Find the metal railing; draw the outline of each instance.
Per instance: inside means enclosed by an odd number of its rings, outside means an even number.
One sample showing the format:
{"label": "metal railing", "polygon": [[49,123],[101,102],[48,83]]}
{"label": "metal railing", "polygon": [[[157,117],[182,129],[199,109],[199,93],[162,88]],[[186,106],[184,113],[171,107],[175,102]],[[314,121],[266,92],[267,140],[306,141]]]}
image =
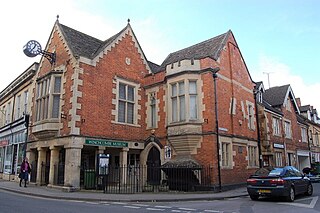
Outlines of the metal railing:
{"label": "metal railing", "polygon": [[211,191],[215,189],[212,183],[212,175],[213,169],[209,166],[205,167],[201,166],[195,167],[188,166],[182,167],[140,166],[132,166],[116,166],[108,168],[108,176],[98,176],[95,170],[84,169],[82,172],[82,179],[81,184],[84,189],[95,189],[102,190],[106,193],[125,193],[130,194],[130,193],[153,192],[176,191],[182,191],[186,192],[193,191]]}

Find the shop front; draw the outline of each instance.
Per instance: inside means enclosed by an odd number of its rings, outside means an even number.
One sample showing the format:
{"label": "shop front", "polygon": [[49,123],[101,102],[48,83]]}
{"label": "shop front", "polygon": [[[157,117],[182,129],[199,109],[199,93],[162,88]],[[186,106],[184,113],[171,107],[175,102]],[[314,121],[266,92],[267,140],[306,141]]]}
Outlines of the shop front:
{"label": "shop front", "polygon": [[23,159],[24,147],[26,136],[26,129],[24,125],[24,119],[22,118],[17,120],[13,123],[4,127],[0,131],[0,173],[2,174],[2,178],[8,180],[13,180],[18,174],[20,169],[20,165]]}

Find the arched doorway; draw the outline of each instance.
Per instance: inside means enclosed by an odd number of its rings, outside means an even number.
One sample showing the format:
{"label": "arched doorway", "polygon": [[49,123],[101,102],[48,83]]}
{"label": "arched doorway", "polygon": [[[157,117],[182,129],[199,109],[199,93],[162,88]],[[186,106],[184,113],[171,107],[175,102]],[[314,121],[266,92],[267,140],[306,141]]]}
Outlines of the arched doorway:
{"label": "arched doorway", "polygon": [[147,180],[148,184],[154,185],[158,185],[160,184],[161,176],[161,171],[160,167],[161,163],[160,156],[160,152],[157,148],[153,146],[149,151],[147,161]]}

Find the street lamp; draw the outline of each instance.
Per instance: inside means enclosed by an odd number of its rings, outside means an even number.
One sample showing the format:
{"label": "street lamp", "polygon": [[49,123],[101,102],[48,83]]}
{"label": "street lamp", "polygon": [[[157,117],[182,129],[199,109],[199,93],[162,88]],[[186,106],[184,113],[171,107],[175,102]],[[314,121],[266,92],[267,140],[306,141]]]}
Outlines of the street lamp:
{"label": "street lamp", "polygon": [[220,148],[219,141],[219,130],[218,117],[218,113],[217,96],[217,85],[216,80],[218,76],[217,73],[220,69],[219,67],[212,69],[212,74],[214,81],[214,90],[215,110],[215,114],[216,132],[216,148],[217,150],[218,174],[219,191],[220,193],[222,189],[221,182],[221,176],[220,159],[219,152]]}

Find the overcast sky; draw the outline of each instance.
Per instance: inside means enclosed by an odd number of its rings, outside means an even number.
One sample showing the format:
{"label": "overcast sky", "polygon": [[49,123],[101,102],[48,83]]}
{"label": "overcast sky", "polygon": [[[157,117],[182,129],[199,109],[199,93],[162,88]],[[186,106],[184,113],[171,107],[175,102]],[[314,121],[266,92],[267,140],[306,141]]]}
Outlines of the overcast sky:
{"label": "overcast sky", "polygon": [[6,87],[34,62],[39,62],[40,56],[29,58],[23,54],[22,48],[28,41],[33,39],[39,41],[45,48],[58,13],[60,23],[102,40],[106,39],[117,33],[126,26],[128,17],[131,19],[131,25],[148,60],[161,64],[166,56],[170,53],[224,33],[231,29],[239,46],[250,73],[254,81],[263,81],[266,88],[276,86],[288,84],[292,86],[295,97],[300,97],[303,106],[309,104],[315,106],[320,113],[320,71],[319,67],[320,57],[319,51],[320,47],[320,0],[306,0],[302,1],[294,0],[244,1],[232,0],[130,0],[57,0],[53,1],[39,0],[11,0],[1,2],[0,11],[1,36],[2,40],[0,55],[1,62],[0,79],[0,92]]}

